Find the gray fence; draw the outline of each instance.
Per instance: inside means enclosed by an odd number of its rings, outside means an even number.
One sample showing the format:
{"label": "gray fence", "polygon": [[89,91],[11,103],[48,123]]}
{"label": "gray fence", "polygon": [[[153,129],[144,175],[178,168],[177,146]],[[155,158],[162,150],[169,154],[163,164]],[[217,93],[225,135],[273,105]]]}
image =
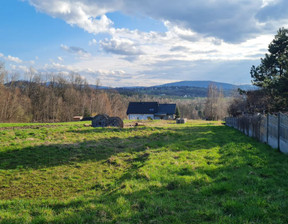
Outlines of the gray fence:
{"label": "gray fence", "polygon": [[288,116],[280,113],[277,116],[268,114],[267,116],[260,115],[254,116],[244,116],[235,118],[231,117],[225,118],[226,125],[234,128],[239,130],[249,136],[257,139],[262,142],[269,144],[272,148],[278,148],[282,153],[288,154]]}

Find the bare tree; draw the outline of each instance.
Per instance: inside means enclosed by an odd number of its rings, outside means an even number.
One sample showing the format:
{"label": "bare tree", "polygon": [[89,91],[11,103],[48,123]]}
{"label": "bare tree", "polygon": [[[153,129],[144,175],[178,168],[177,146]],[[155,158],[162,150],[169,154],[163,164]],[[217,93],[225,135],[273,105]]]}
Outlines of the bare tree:
{"label": "bare tree", "polygon": [[219,120],[224,118],[227,114],[227,103],[224,98],[224,95],[222,89],[218,90],[217,86],[216,86],[212,84],[210,86],[209,84],[208,93],[207,100],[206,100],[204,112],[206,119],[211,120]]}

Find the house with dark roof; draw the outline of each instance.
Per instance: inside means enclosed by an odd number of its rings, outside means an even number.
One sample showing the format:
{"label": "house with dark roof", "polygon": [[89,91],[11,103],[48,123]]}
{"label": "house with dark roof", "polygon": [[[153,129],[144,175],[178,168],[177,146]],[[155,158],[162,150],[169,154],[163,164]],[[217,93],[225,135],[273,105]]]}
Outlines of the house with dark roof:
{"label": "house with dark roof", "polygon": [[175,119],[176,109],[176,104],[160,104],[157,102],[130,102],[127,111],[127,113],[129,120],[138,120],[157,119]]}

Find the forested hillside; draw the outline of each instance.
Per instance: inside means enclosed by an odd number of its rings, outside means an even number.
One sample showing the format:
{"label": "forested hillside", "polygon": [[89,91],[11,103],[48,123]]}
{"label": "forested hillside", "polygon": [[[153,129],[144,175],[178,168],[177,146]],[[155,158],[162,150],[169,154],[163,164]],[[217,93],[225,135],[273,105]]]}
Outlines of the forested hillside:
{"label": "forested hillside", "polygon": [[155,96],[162,96],[178,98],[186,98],[203,97],[207,97],[207,93],[208,89],[207,88],[193,87],[183,86],[179,87],[175,86],[164,86],[162,87],[145,87],[125,88],[116,88],[116,89],[119,93],[124,95],[131,96],[137,94],[145,94]]}

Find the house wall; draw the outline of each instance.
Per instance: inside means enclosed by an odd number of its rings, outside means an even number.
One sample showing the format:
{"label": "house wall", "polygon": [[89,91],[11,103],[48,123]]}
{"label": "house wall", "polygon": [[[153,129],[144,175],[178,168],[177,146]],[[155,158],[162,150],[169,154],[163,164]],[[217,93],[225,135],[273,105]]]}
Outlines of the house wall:
{"label": "house wall", "polygon": [[160,116],[155,116],[155,118],[153,119],[157,120],[161,119],[166,120],[171,120],[175,119],[175,115],[167,115],[163,116],[162,117]]}
{"label": "house wall", "polygon": [[154,119],[154,115],[152,114],[129,114],[128,116],[129,120],[148,120],[149,116],[151,119]]}
{"label": "house wall", "polygon": [[168,119],[175,119],[176,117],[176,115],[174,114],[172,115],[168,115]]}

